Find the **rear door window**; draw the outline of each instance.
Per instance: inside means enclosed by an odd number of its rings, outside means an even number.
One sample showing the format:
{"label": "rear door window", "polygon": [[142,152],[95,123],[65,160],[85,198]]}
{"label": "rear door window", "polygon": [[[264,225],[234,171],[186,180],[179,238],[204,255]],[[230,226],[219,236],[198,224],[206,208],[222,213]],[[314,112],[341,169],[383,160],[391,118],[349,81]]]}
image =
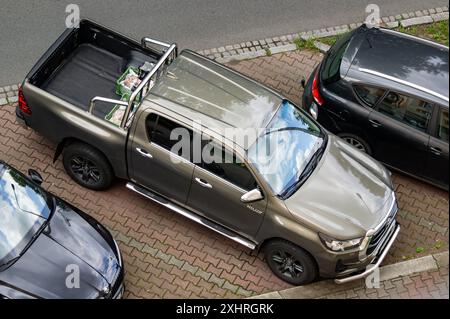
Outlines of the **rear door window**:
{"label": "rear door window", "polygon": [[449,110],[447,109],[441,108],[439,113],[438,132],[438,138],[446,142],[450,141],[449,140]]}
{"label": "rear door window", "polygon": [[377,108],[379,112],[416,129],[423,132],[427,131],[431,117],[433,105],[427,102],[395,92],[389,92],[383,100],[379,104]]}
{"label": "rear door window", "polygon": [[191,155],[193,135],[193,131],[173,121],[153,113],[146,118],[146,124],[149,141],[158,145],[173,153],[191,161],[192,157]]}
{"label": "rear door window", "polygon": [[364,85],[355,85],[354,88],[356,94],[361,101],[368,106],[373,107],[378,101],[385,93],[385,90],[380,88],[373,87]]}

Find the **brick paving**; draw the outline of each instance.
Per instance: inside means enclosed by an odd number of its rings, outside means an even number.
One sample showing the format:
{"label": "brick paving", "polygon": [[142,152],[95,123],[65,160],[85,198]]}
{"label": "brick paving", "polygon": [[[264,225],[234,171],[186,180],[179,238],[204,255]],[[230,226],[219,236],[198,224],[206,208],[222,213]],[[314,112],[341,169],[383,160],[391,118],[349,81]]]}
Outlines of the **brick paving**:
{"label": "brick paving", "polygon": [[368,288],[361,286],[336,293],[334,293],[320,297],[320,299],[449,299],[449,268],[447,266],[439,269],[396,278],[381,282],[379,288]]}
{"label": "brick paving", "polygon": [[[241,298],[287,288],[290,286],[276,278],[259,255],[136,194],[126,189],[124,181],[117,181],[111,189],[105,192],[93,192],[78,186],[65,174],[61,161],[52,163],[55,145],[32,130],[26,130],[15,124],[14,103],[0,106],[0,158],[24,172],[30,167],[39,170],[45,178],[44,187],[50,191],[94,216],[111,229],[122,251],[126,270],[126,298]],[[391,262],[448,249],[448,193],[396,173],[394,180],[401,210],[399,218],[404,227],[387,260]],[[298,104],[301,92],[299,83],[303,75],[307,77],[313,68],[321,60],[321,55],[311,51],[296,51],[282,54],[229,64],[233,68],[273,87]],[[14,95],[8,92],[7,97],[14,101]],[[425,250],[421,254],[417,254],[418,248]]]}

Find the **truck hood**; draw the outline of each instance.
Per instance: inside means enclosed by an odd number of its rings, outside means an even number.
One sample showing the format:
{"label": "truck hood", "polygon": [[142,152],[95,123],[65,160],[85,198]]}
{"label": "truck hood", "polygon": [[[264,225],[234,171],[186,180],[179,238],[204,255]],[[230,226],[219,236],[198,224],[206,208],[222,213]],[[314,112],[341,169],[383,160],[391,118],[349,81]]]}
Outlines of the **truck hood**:
{"label": "truck hood", "polygon": [[372,158],[349,145],[334,135],[329,135],[328,145],[320,162],[312,174],[299,190],[286,200],[285,204],[290,212],[303,223],[316,230],[337,239],[351,239],[365,236],[367,230],[374,228],[379,225],[385,216],[389,214],[389,209],[395,200],[389,171],[383,166]]}
{"label": "truck hood", "polygon": [[[0,274],[0,281],[4,281],[13,288],[32,298],[43,298],[86,299],[97,298],[104,289],[110,289],[119,275],[121,270],[120,262],[113,249],[96,229],[69,206],[62,202],[58,202],[58,206],[47,227],[24,254],[9,268]],[[80,288],[67,288],[66,279],[72,274],[79,272]]]}

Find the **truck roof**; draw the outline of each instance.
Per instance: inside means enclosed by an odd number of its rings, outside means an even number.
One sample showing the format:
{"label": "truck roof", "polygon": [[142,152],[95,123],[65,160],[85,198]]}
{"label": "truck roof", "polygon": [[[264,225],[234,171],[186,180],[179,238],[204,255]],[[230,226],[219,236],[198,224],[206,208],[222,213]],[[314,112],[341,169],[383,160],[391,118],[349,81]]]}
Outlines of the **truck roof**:
{"label": "truck roof", "polygon": [[171,64],[153,87],[146,99],[177,113],[191,120],[200,121],[202,125],[212,130],[232,127],[237,128],[265,128],[282,102],[282,97],[268,88],[228,68],[189,50],[184,50]]}

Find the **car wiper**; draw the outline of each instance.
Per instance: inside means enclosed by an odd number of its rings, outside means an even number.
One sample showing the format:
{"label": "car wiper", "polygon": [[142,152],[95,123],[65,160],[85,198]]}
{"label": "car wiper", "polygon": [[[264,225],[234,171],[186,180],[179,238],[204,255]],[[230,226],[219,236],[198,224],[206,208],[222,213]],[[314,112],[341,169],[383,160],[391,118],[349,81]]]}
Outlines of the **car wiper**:
{"label": "car wiper", "polygon": [[316,151],[313,155],[305,168],[296,181],[283,191],[280,195],[282,199],[285,199],[291,196],[306,180],[311,174],[316,167],[321,158],[326,146],[326,140],[324,140],[321,145]]}
{"label": "car wiper", "polygon": [[280,128],[266,131],[262,136],[268,135],[272,133],[280,132],[285,131],[299,131],[303,132],[307,134],[313,135],[319,137],[323,137],[323,132],[316,132],[301,128],[297,127],[287,127],[283,128]]}

